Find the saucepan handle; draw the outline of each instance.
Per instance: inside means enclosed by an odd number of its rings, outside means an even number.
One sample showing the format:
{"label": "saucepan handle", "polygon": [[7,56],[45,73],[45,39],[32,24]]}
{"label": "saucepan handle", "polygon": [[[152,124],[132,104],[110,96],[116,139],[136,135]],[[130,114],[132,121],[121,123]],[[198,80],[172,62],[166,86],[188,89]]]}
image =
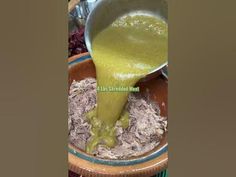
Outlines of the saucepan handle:
{"label": "saucepan handle", "polygon": [[168,79],[168,65],[165,65],[161,70],[162,75],[167,79]]}

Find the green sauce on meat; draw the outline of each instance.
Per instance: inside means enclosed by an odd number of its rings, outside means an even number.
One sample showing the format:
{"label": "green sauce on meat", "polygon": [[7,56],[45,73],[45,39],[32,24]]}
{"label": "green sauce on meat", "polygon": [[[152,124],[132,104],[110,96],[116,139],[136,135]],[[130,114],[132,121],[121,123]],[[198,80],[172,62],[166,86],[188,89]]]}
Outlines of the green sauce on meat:
{"label": "green sauce on meat", "polygon": [[[147,15],[127,15],[119,18],[104,30],[98,34],[92,42],[93,58],[96,67],[97,83],[99,87],[133,87],[137,82],[139,80],[156,68],[167,61],[168,40],[167,25],[165,21],[160,18]],[[97,92],[97,108],[86,115],[92,125],[92,129],[91,131],[92,137],[90,141],[87,145],[87,152],[91,153],[95,149],[98,144],[103,144],[113,148],[116,144],[115,130],[114,126],[119,119],[123,127],[127,128],[129,125],[128,113],[123,113],[123,109],[127,101],[129,92]]]}

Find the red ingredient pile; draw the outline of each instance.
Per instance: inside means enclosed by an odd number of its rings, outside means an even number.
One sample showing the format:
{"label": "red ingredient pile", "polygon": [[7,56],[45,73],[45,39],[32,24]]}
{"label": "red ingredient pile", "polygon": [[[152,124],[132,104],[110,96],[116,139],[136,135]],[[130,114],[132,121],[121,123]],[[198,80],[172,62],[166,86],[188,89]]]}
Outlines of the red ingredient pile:
{"label": "red ingredient pile", "polygon": [[74,56],[74,55],[82,53],[87,52],[87,50],[84,37],[84,27],[82,27],[80,28],[75,30],[69,34],[69,46],[68,44],[69,48],[68,50],[69,52],[69,57]]}

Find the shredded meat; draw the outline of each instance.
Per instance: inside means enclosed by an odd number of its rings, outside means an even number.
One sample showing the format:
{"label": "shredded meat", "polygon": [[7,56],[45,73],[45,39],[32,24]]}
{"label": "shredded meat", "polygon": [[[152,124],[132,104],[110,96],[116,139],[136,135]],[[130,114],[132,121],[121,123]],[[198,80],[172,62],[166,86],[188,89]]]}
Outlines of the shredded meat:
{"label": "shredded meat", "polygon": [[91,126],[86,120],[85,117],[85,113],[93,109],[96,105],[96,80],[92,78],[88,78],[79,82],[74,81],[71,85],[69,93],[68,101],[69,107],[68,105],[69,118],[68,122],[69,136],[69,141],[73,144],[79,148],[84,150],[86,146],[86,144],[90,136],[90,132]]}
{"label": "shredded meat", "polygon": [[[126,108],[129,113],[129,126],[127,129],[123,129],[120,122],[118,120],[116,124],[117,145],[113,148],[109,148],[103,145],[99,145],[93,154],[101,158],[112,159],[125,159],[131,157],[139,156],[153,149],[159,144],[161,139],[163,135],[167,130],[167,121],[166,117],[160,117],[160,110],[158,106],[147,99],[140,97],[136,92],[135,94],[131,93],[128,98],[128,102]],[[68,122],[69,128],[69,141],[74,145],[83,150],[85,150],[86,145],[91,135],[90,136],[91,125],[86,121],[85,114],[96,107],[96,80],[93,78],[88,78],[79,82],[73,81],[70,87],[69,98],[69,118]]]}

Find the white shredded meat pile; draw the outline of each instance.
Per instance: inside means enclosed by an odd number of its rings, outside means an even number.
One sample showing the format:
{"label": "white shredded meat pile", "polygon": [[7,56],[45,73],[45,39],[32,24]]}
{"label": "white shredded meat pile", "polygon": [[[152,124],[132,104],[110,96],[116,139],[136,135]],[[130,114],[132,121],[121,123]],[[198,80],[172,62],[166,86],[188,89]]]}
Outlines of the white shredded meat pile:
{"label": "white shredded meat pile", "polygon": [[[109,148],[103,145],[98,145],[97,149],[94,151],[94,155],[101,158],[110,159],[126,159],[132,157],[136,157],[148,152],[155,148],[159,144],[161,139],[163,135],[167,130],[167,118],[160,116],[160,110],[158,106],[147,99],[141,97],[136,93],[131,93],[128,98],[128,102],[126,108],[129,113],[129,127],[125,129],[122,128],[120,122],[117,120],[116,127],[117,145],[113,148]],[[86,144],[89,140],[91,136],[90,134],[91,126],[86,119],[85,114],[97,106],[96,101],[96,79],[92,78],[87,78],[78,82],[77,81],[73,81],[70,87],[68,99],[69,119],[68,117],[69,135],[69,142],[80,149],[85,150]]]}

